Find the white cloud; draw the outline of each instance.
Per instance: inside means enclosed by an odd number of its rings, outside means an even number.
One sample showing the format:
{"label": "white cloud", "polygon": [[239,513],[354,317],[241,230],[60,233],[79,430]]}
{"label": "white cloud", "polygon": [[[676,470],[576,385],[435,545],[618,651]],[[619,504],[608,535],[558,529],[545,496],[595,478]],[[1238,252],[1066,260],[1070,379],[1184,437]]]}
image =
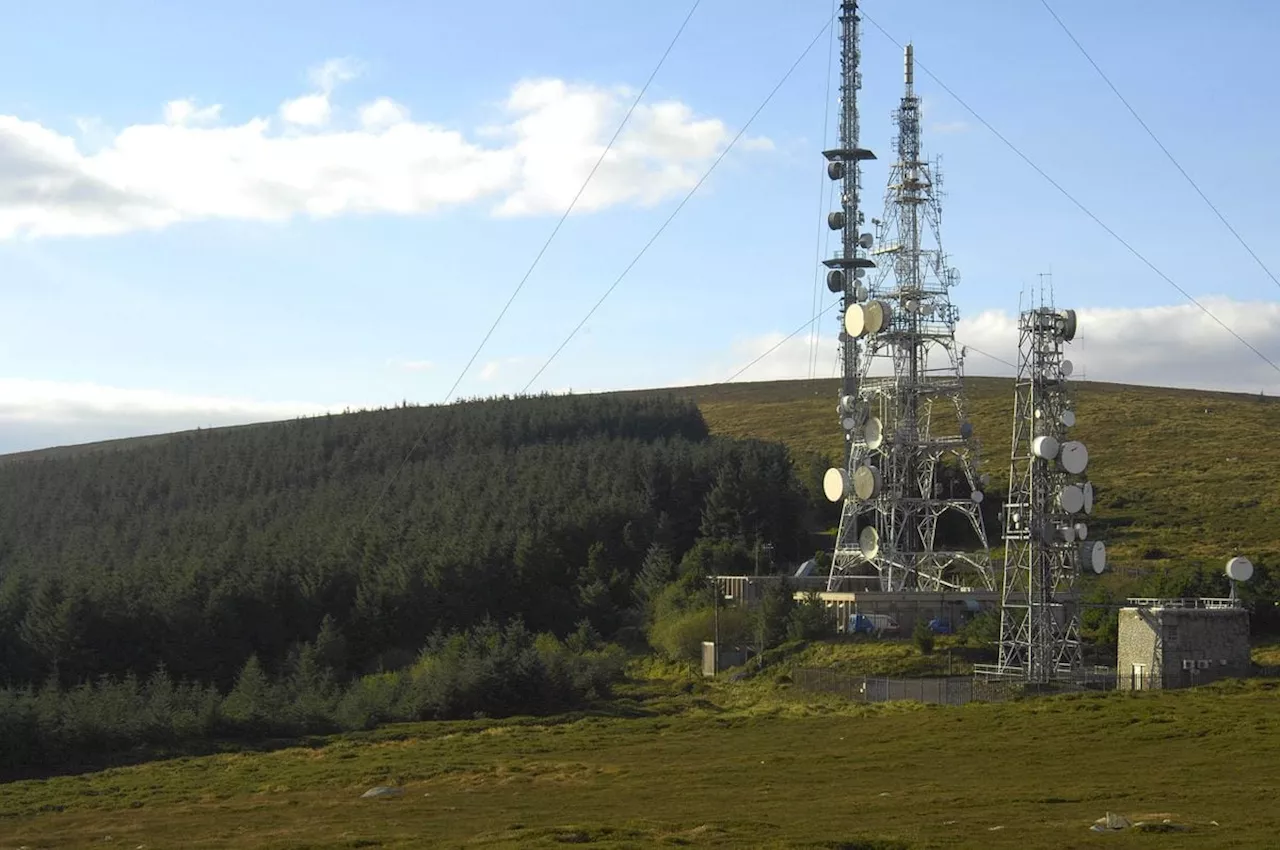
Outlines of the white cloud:
{"label": "white cloud", "polygon": [[169,101],[164,108],[164,123],[178,126],[193,125],[202,125],[216,122],[221,117],[221,103],[202,108],[198,108],[193,100],[187,99]]}
{"label": "white cloud", "polygon": [[[1076,378],[1118,383],[1280,394],[1280,375],[1192,304],[1144,308],[1078,308],[1078,333],[1075,341],[1066,346],[1066,357],[1074,362]],[[964,371],[976,375],[1012,375],[1016,370],[1018,335],[1016,314],[989,310],[958,322],[957,343],[968,348]],[[1274,362],[1280,363],[1280,302],[1246,302],[1219,297],[1199,299],[1204,306]],[[802,333],[785,342],[736,379],[742,381],[807,378],[810,348],[808,334]],[[784,339],[780,332],[735,341],[728,353],[690,383],[722,381]],[[835,337],[822,337],[818,343],[817,377],[832,377],[837,347]]]}
{"label": "white cloud", "polygon": [[407,122],[409,118],[409,112],[406,107],[387,97],[381,97],[360,108],[360,123],[367,130],[375,131],[384,130],[395,125]]}
{"label": "white cloud", "polygon": [[[357,74],[354,64],[341,59],[312,70],[316,91],[282,102],[280,119],[256,116],[236,125],[221,122],[221,105],[198,108],[191,99],[168,102],[163,123],[128,125],[89,153],[80,150],[75,139],[31,121],[0,114],[0,238],[121,233],[207,219],[282,221],[298,216],[323,217],[361,213],[423,214],[452,205],[488,201],[499,216],[529,215],[563,211],[586,177],[634,96],[627,90],[544,80],[519,82],[501,108],[501,122],[472,133],[410,118],[407,108],[388,98],[377,98],[360,109],[358,126],[342,127],[331,97],[335,85]],[[731,137],[720,119],[697,117],[689,106],[674,100],[640,105],[580,200],[578,207],[585,212],[623,203],[651,205],[690,188]],[[760,138],[748,147],[764,150],[768,140]]]}
{"label": "white cloud", "polygon": [[331,58],[322,64],[311,69],[309,73],[309,78],[314,86],[326,94],[331,94],[338,84],[352,80],[358,77],[362,70],[358,62],[348,57]]}
{"label": "white cloud", "polygon": [[280,115],[286,122],[300,126],[313,127],[323,126],[328,123],[332,112],[327,93],[317,93],[285,101],[280,108]]}

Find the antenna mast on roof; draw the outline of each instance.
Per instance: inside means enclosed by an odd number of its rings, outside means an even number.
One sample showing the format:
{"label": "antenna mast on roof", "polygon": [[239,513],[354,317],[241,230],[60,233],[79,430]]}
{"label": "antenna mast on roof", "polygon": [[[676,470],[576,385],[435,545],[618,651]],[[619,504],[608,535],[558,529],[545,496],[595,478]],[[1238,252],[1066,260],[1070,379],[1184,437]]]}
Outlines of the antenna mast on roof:
{"label": "antenna mast on roof", "polygon": [[[842,133],[851,129],[853,137],[842,136],[842,150],[826,152],[831,178],[846,180],[845,210],[830,214],[829,225],[844,230],[844,255],[829,262],[828,288],[844,295],[841,338],[846,369],[838,412],[847,437],[845,468],[829,470],[823,483],[827,498],[844,503],[827,590],[839,590],[847,577],[875,570],[882,590],[939,590],[974,585],[995,589],[980,507],[984,482],[976,474],[977,448],[965,413],[960,357],[954,336],[958,313],[948,297],[959,276],[947,265],[940,241],[940,209],[934,167],[921,158],[920,99],[914,92],[913,47],[907,44],[904,59],[905,92],[894,115],[898,130],[883,218],[875,221],[878,239],[866,232],[853,239],[860,219],[856,211],[857,161],[873,155],[857,149],[856,110],[851,91],[858,87],[855,2],[843,3],[843,67]],[[963,514],[972,533],[972,551],[938,545],[937,520],[948,511]],[[866,268],[874,268],[873,279],[864,278]]]}

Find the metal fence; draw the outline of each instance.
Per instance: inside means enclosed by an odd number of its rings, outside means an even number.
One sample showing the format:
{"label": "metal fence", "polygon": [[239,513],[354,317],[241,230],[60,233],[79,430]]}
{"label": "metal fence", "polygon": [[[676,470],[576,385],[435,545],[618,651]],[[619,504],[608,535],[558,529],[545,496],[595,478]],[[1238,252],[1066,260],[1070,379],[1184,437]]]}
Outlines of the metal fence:
{"label": "metal fence", "polygon": [[925,678],[900,678],[852,676],[821,669],[800,669],[792,676],[796,687],[809,691],[833,693],[858,702],[882,702],[902,700],[912,700],[931,704],[961,705],[974,701],[996,701],[1006,698],[1005,690],[968,676]]}
{"label": "metal fence", "polygon": [[[794,672],[793,681],[799,689],[835,694],[854,701],[867,703],[909,700],[932,704],[961,705],[973,702],[1002,702],[1021,696],[1118,690],[1181,689],[1205,685],[1233,676],[1213,671],[1179,671],[1180,675],[1162,679],[1157,673],[1138,677],[1126,676],[1122,682],[1113,669],[1096,669],[1079,673],[1075,680],[1060,680],[1041,686],[1030,685],[1015,678],[977,675],[925,678],[866,677],[844,674],[827,669],[804,668]],[[1254,668],[1253,676],[1280,677],[1280,668]]]}

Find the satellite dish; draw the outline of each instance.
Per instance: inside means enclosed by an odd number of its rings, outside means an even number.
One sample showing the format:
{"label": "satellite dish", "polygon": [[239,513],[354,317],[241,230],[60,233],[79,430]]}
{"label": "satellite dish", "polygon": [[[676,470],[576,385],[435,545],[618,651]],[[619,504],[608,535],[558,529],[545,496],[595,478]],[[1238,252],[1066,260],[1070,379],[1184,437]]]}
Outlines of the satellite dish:
{"label": "satellite dish", "polygon": [[1057,439],[1049,435],[1045,435],[1036,437],[1032,440],[1032,451],[1035,456],[1043,459],[1050,460],[1058,456],[1059,446]]}
{"label": "satellite dish", "polygon": [[857,280],[865,276],[865,269],[860,267],[854,268],[854,275]]}
{"label": "satellite dish", "polygon": [[1074,527],[1077,539],[1083,541],[1087,539],[1088,535],[1088,527],[1084,522],[1079,522],[1074,525]]}
{"label": "satellite dish", "polygon": [[864,249],[870,249],[873,243],[873,238],[872,234],[868,232],[863,232],[859,238],[859,245]]}
{"label": "satellite dish", "polygon": [[871,300],[863,307],[865,327],[866,332],[875,334],[885,328],[889,323],[891,314],[889,306],[881,300]]}
{"label": "satellite dish", "polygon": [[976,504],[981,504],[984,499],[984,493],[980,490],[974,490],[971,494],[971,500]]}
{"label": "satellite dish", "polygon": [[823,493],[830,502],[839,502],[845,497],[848,487],[848,476],[845,470],[837,468],[829,468],[823,477]]}
{"label": "satellite dish", "polygon": [[857,427],[857,423],[854,418],[850,416],[847,416],[842,419],[842,425],[845,431],[852,431]]}
{"label": "satellite dish", "polygon": [[972,436],[973,431],[973,427],[971,423],[967,421],[963,421],[960,426],[960,433],[961,437],[967,440]]}
{"label": "satellite dish", "polygon": [[1076,535],[1074,526],[1069,525],[1065,525],[1058,528],[1058,533],[1062,540],[1067,543],[1071,543],[1075,541]]}
{"label": "satellite dish", "polygon": [[1091,567],[1095,574],[1100,574],[1105,571],[1107,563],[1105,545],[1100,541],[1090,541],[1083,545],[1088,546],[1089,556],[1086,562]]}
{"label": "satellite dish", "polygon": [[1080,487],[1073,485],[1067,485],[1060,490],[1058,496],[1058,503],[1062,510],[1068,513],[1078,513],[1083,509],[1084,501],[1084,496],[1083,491]]}
{"label": "satellite dish", "polygon": [[869,416],[863,427],[863,431],[864,441],[869,449],[874,449],[879,448],[883,442],[883,433],[882,424],[878,417],[873,416]]}
{"label": "satellite dish", "polygon": [[867,526],[861,532],[859,536],[859,548],[863,556],[868,559],[874,559],[879,551],[879,535],[875,528],[871,526]]}
{"label": "satellite dish", "polygon": [[1227,577],[1233,581],[1240,582],[1248,582],[1252,576],[1254,571],[1254,567],[1249,559],[1241,556],[1237,556],[1232,558],[1227,562],[1225,570]]}
{"label": "satellite dish", "polygon": [[1083,473],[1088,463],[1088,451],[1084,444],[1078,441],[1066,441],[1061,448],[1060,462],[1066,471],[1073,474]]}
{"label": "satellite dish", "polygon": [[876,467],[868,465],[858,466],[853,474],[852,483],[853,491],[857,498],[864,501],[869,501],[879,494],[882,482],[882,477],[880,472]]}
{"label": "satellite dish", "polygon": [[845,275],[843,271],[839,269],[833,269],[828,272],[827,279],[827,283],[829,290],[833,293],[840,293],[844,291],[845,281]]}
{"label": "satellite dish", "polygon": [[1043,414],[1042,410],[1037,407],[1034,411],[1034,418],[1038,420],[1042,418]]}
{"label": "satellite dish", "polygon": [[1073,411],[1069,410],[1064,410],[1060,417],[1060,420],[1063,425],[1070,428],[1076,424],[1076,417]]}
{"label": "satellite dish", "polygon": [[1072,375],[1074,368],[1073,363],[1069,360],[1064,359],[1061,363],[1061,372],[1064,377],[1068,377]]}
{"label": "satellite dish", "polygon": [[845,395],[841,397],[839,404],[841,409],[846,412],[851,412],[854,408],[857,400],[853,395]]}
{"label": "satellite dish", "polygon": [[854,290],[854,297],[855,301],[860,302],[866,301],[869,294],[867,289],[863,284],[858,284]]}
{"label": "satellite dish", "polygon": [[848,305],[844,315],[844,325],[846,333],[852,338],[860,337],[867,330],[866,325],[865,309],[859,304]]}
{"label": "satellite dish", "polygon": [[904,304],[906,311],[911,314],[916,314],[920,312],[920,305],[918,301],[914,299],[907,299]]}
{"label": "satellite dish", "polygon": [[828,162],[827,172],[830,179],[835,180],[841,180],[845,175],[845,163],[839,160]]}
{"label": "satellite dish", "polygon": [[1062,320],[1062,328],[1061,333],[1063,340],[1069,342],[1073,340],[1077,330],[1077,318],[1075,310],[1065,310],[1059,314]]}
{"label": "satellite dish", "polygon": [[1087,482],[1082,487],[1084,498],[1084,502],[1083,509],[1085,514],[1091,514],[1093,509],[1094,501],[1094,489],[1091,482]]}
{"label": "satellite dish", "polygon": [[828,225],[831,230],[839,230],[843,228],[845,224],[845,217],[843,211],[835,211],[828,214]]}

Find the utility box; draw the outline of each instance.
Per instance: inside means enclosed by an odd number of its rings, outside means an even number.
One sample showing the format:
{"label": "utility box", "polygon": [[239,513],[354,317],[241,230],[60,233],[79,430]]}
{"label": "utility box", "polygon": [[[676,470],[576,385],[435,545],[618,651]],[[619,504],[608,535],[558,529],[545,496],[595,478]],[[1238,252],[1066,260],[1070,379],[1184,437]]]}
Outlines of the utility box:
{"label": "utility box", "polygon": [[1129,600],[1140,604],[1120,609],[1118,617],[1117,688],[1121,690],[1162,689],[1189,687],[1225,678],[1249,676],[1251,669],[1249,622],[1247,609],[1216,600],[1179,599],[1175,600]]}
{"label": "utility box", "polygon": [[719,646],[719,664],[716,666],[716,659],[717,645],[712,641],[704,641],[702,645],[702,674],[707,677],[714,676],[717,672],[743,664],[746,660],[746,652],[742,648]]}

